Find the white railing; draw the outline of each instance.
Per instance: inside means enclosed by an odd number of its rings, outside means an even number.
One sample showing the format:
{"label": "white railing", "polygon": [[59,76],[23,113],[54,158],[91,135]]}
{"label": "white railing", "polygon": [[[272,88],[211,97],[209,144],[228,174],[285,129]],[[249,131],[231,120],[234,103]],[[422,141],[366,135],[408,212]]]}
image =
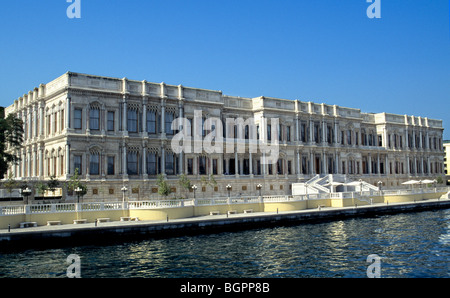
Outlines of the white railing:
{"label": "white railing", "polygon": [[136,201],[128,202],[128,208],[131,209],[149,209],[168,208],[172,208],[186,206],[186,204],[190,201],[184,200],[157,200],[153,201]]}
{"label": "white railing", "polygon": [[181,199],[167,200],[137,201],[123,202],[75,203],[38,204],[30,205],[8,206],[0,206],[0,216],[27,214],[62,213],[69,212],[107,211],[116,210],[143,209],[177,208],[188,206],[207,206],[233,204],[265,203],[278,202],[292,202],[306,200],[330,199],[356,198],[364,200],[370,196],[379,195],[389,196],[392,195],[405,195],[425,193],[446,193],[450,191],[448,187],[428,188],[421,188],[405,190],[390,190],[354,192],[347,192],[325,193],[291,196],[287,195],[267,196],[261,197],[257,196],[241,197],[224,197],[207,199],[203,198],[192,200],[179,200]]}
{"label": "white railing", "polygon": [[25,206],[2,206],[4,207],[0,207],[0,216],[5,215],[9,215],[24,214],[25,212]]}

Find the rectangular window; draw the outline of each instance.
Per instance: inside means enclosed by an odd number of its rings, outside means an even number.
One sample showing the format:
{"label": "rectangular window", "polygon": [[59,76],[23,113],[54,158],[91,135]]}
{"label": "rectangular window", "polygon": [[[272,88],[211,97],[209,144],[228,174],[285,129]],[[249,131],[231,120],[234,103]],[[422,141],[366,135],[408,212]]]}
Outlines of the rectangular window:
{"label": "rectangular window", "polygon": [[283,174],[283,167],[282,165],[283,161],[282,159],[278,159],[277,164],[277,174]]}
{"label": "rectangular window", "polygon": [[97,154],[95,154],[90,156],[90,174],[93,175],[99,175],[99,155]]}
{"label": "rectangular window", "polygon": [[82,110],[80,109],[75,109],[74,112],[74,128],[77,129],[82,129]]}
{"label": "rectangular window", "polygon": [[218,161],[217,159],[213,159],[213,175],[217,175],[218,173],[218,169],[217,165]]}
{"label": "rectangular window", "polygon": [[90,112],[89,125],[91,130],[99,130],[100,111],[99,109],[98,109],[91,109]]}
{"label": "rectangular window", "polygon": [[198,156],[199,164],[199,174],[201,175],[205,175],[206,173],[206,157],[202,156],[200,156],[199,158]]}
{"label": "rectangular window", "polygon": [[301,140],[302,142],[306,142],[306,124],[302,123],[301,126]]}
{"label": "rectangular window", "polygon": [[137,110],[131,109],[129,109],[128,112],[128,121],[127,123],[128,127],[127,127],[129,132],[137,132],[137,127],[138,123],[137,118]]}
{"label": "rectangular window", "polygon": [[172,123],[174,119],[174,114],[170,113],[166,113],[165,116],[165,133],[171,135],[173,134],[173,131],[171,127]]}
{"label": "rectangular window", "polygon": [[283,140],[282,133],[282,124],[279,124],[278,127],[278,132],[277,130],[278,134],[278,140],[281,141]]}
{"label": "rectangular window", "polygon": [[61,130],[64,130],[65,126],[64,117],[64,110],[63,108],[60,112],[60,126]]}
{"label": "rectangular window", "polygon": [[267,126],[267,140],[270,141],[271,141],[271,126],[269,123]]}
{"label": "rectangular window", "polygon": [[74,158],[74,172],[76,169],[81,176],[82,173],[82,156],[80,155],[75,155]]}
{"label": "rectangular window", "polygon": [[157,158],[156,153],[149,153],[147,156],[147,174],[150,175],[156,175],[157,173]]}
{"label": "rectangular window", "polygon": [[53,120],[52,124],[54,134],[55,133],[57,132],[57,113],[54,113],[52,117],[52,122]]}
{"label": "rectangular window", "polygon": [[157,117],[156,116],[156,112],[154,111],[147,111],[147,132],[155,134],[156,132],[156,121]]}
{"label": "rectangular window", "polygon": [[165,157],[165,170],[167,175],[173,175],[175,174],[174,163],[174,155],[170,154],[167,154]]}
{"label": "rectangular window", "polygon": [[115,157],[113,156],[108,156],[107,159],[107,175],[114,175],[115,173]]}
{"label": "rectangular window", "polygon": [[291,141],[291,128],[290,126],[286,126],[286,141],[289,142]]}
{"label": "rectangular window", "polygon": [[115,117],[115,112],[113,111],[108,111],[107,118],[107,130],[110,131],[114,131],[115,129],[114,125],[115,123],[114,119]]}
{"label": "rectangular window", "polygon": [[187,159],[187,173],[188,175],[192,175],[193,173],[193,160],[194,159],[191,158]]}
{"label": "rectangular window", "polygon": [[136,152],[129,152],[127,156],[127,171],[129,175],[137,175],[138,173],[138,157]]}

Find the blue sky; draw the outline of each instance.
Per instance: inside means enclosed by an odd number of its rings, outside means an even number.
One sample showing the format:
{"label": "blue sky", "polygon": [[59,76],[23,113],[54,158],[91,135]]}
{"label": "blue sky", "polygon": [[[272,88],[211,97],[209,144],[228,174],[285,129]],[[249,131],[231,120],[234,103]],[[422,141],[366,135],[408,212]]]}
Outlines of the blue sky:
{"label": "blue sky", "polygon": [[69,19],[65,11],[70,4],[63,0],[15,0],[1,2],[0,13],[0,105],[6,106],[22,95],[41,83],[46,83],[68,71],[157,82],[217,90],[222,90],[226,94],[246,97],[269,96],[360,108],[364,112],[384,112],[420,116],[444,120],[444,139],[450,139],[450,65],[449,0],[381,0],[381,19],[369,19],[365,11],[370,4],[363,0],[147,0],[81,0],[81,19]]}

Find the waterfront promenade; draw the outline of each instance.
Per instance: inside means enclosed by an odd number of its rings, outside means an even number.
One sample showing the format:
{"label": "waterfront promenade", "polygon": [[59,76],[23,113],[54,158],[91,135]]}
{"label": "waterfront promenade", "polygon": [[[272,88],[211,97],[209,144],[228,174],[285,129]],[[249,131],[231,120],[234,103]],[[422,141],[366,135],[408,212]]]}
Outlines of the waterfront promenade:
{"label": "waterfront promenade", "polygon": [[[319,205],[317,208],[300,210],[280,210],[248,212],[213,214],[184,218],[169,218],[155,220],[92,222],[80,224],[49,225],[25,228],[0,229],[0,243],[2,247],[29,247],[47,245],[69,245],[103,243],[107,241],[117,241],[140,238],[181,236],[202,233],[210,233],[285,225],[336,220],[350,218],[379,216],[398,213],[450,208],[450,201],[447,194],[435,198],[403,202],[374,202],[370,204],[335,207]],[[185,205],[176,209],[186,208]]]}

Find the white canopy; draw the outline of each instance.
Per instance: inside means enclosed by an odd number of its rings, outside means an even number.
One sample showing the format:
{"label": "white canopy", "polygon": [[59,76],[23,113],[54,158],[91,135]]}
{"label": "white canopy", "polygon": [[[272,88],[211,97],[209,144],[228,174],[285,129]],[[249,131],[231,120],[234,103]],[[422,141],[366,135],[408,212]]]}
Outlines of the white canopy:
{"label": "white canopy", "polygon": [[411,181],[407,181],[401,184],[406,185],[419,184],[420,182],[421,181],[413,180],[409,180]]}
{"label": "white canopy", "polygon": [[425,184],[434,183],[437,181],[435,180],[426,179],[421,181],[421,182]]}

